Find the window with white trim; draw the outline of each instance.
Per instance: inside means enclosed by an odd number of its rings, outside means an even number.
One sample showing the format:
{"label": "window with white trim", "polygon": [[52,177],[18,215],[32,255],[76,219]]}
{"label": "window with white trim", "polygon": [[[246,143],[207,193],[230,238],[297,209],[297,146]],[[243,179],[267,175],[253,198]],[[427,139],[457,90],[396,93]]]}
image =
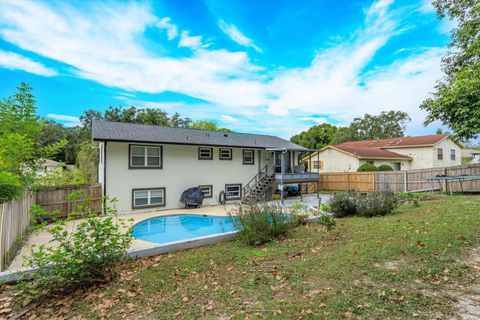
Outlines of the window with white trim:
{"label": "window with white trim", "polygon": [[133,189],[133,208],[154,207],[160,207],[165,206],[165,188],[155,188],[151,189]]}
{"label": "window with white trim", "polygon": [[219,151],[219,159],[222,160],[232,160],[232,149],[228,148],[220,148]]}
{"label": "window with white trim", "polygon": [[401,171],[401,162],[393,162],[393,169],[396,171]]}
{"label": "window with white trim", "polygon": [[243,152],[243,164],[254,164],[254,150],[248,149],[244,149]]}
{"label": "window with white trim", "polygon": [[129,164],[130,168],[162,168],[162,146],[148,146],[134,145],[130,145],[130,162]]}
{"label": "window with white trim", "polygon": [[443,150],[442,148],[438,148],[437,151],[437,159],[439,160],[443,160]]}
{"label": "window with white trim", "polygon": [[451,149],[451,155],[450,153],[451,161],[455,161],[456,159],[456,154],[455,149]]}
{"label": "window with white trim", "polygon": [[213,196],[213,190],[212,192],[213,186],[211,185],[201,185],[197,187],[200,189],[201,189],[204,195],[204,198],[212,198]]}
{"label": "window with white trim", "polygon": [[242,185],[240,184],[229,184],[225,186],[225,196],[226,200],[230,200],[241,199],[241,193]]}
{"label": "window with white trim", "polygon": [[213,158],[213,150],[212,148],[200,147],[198,149],[198,159],[201,160],[212,160]]}

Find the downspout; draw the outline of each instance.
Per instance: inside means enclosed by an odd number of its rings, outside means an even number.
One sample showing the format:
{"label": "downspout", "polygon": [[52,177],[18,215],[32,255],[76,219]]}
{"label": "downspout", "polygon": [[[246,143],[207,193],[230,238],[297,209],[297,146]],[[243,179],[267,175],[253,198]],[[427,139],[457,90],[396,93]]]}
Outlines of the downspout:
{"label": "downspout", "polygon": [[[106,204],[107,188],[106,184],[107,178],[107,142],[105,139],[104,145],[103,152],[104,150],[103,163],[103,172],[103,193],[104,199],[103,203],[104,207],[104,214],[106,214]],[[127,160],[130,161],[130,160],[131,159]]]}
{"label": "downspout", "polygon": [[281,156],[281,200],[282,206],[284,203],[284,195],[283,184],[285,168],[285,154],[289,151],[287,150],[283,150]]}

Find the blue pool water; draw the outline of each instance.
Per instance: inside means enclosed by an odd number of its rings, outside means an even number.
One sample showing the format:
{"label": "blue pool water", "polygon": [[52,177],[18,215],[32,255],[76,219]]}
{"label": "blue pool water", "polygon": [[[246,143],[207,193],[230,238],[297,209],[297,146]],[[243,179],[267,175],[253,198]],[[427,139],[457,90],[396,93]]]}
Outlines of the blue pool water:
{"label": "blue pool water", "polygon": [[188,215],[187,215],[172,215],[168,216],[159,216],[145,220],[133,226],[133,237],[142,240],[161,244],[178,241],[191,239],[206,236],[234,231],[236,230],[234,222],[232,218],[227,216]]}

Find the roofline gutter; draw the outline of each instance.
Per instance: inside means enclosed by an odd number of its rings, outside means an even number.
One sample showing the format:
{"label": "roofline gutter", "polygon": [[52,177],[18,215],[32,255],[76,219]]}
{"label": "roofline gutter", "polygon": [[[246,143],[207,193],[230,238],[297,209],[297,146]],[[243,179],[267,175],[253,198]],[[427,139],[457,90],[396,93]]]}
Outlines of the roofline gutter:
{"label": "roofline gutter", "polygon": [[150,144],[156,144],[179,145],[202,146],[218,147],[233,148],[247,148],[251,149],[272,150],[276,150],[280,151],[284,150],[288,150],[300,152],[305,152],[309,151],[308,149],[304,150],[303,149],[285,148],[272,148],[255,146],[241,145],[231,145],[211,144],[189,143],[168,142],[137,140],[115,139],[111,139],[93,138],[93,141],[101,141],[105,142],[107,141],[116,142],[129,143],[133,144],[137,143]]}
{"label": "roofline gutter", "polygon": [[373,159],[374,160],[402,160],[411,161],[414,159],[409,157],[408,158],[386,157],[378,157],[360,156],[356,156],[358,159],[363,160]]}

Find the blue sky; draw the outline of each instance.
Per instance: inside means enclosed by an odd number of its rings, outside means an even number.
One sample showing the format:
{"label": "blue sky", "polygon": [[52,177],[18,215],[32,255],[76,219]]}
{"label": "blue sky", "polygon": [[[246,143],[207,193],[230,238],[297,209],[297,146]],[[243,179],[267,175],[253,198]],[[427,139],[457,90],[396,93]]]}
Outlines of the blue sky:
{"label": "blue sky", "polygon": [[70,126],[75,125],[83,111],[90,108],[103,110],[110,106],[160,107],[170,113],[178,112],[195,120],[207,119],[237,131],[275,134],[287,138],[317,123],[327,122],[338,125],[348,124],[352,119],[365,113],[376,114],[383,110],[405,110],[413,119],[406,130],[408,134],[432,134],[441,124],[435,123],[426,128],[422,125],[425,115],[417,106],[432,91],[435,80],[441,77],[440,60],[449,42],[452,23],[447,20],[439,21],[428,1],[364,1],[334,0],[274,1],[198,0],[137,2],[117,1],[17,1],[0,0],[0,97],[10,96],[21,81],[27,82],[34,88],[40,114]]}

